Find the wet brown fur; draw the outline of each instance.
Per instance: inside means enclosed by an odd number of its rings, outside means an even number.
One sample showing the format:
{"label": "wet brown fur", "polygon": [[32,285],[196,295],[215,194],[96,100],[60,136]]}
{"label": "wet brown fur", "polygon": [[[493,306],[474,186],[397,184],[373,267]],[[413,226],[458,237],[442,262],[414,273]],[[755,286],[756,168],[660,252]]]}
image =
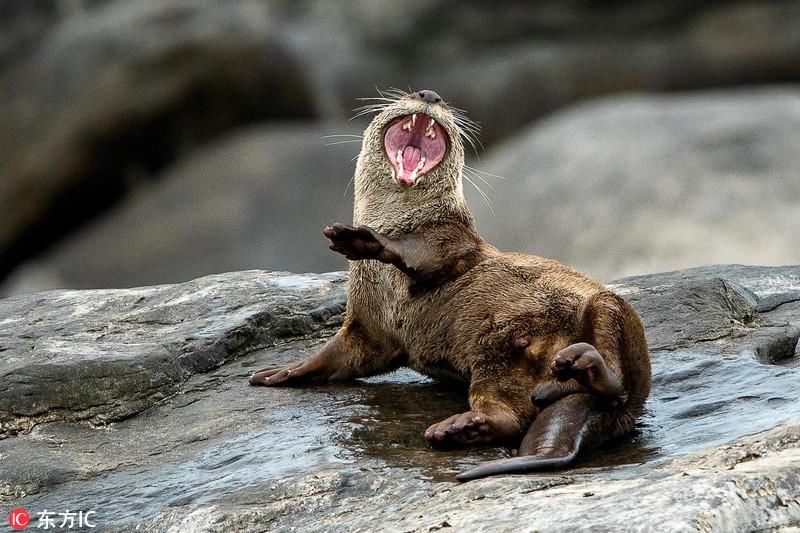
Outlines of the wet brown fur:
{"label": "wet brown fur", "polygon": [[[430,427],[425,436],[437,445],[459,445],[488,442],[516,442],[541,414],[544,433],[553,432],[553,438],[528,434],[520,452],[537,457],[566,457],[563,450],[551,453],[552,444],[585,448],[631,431],[650,390],[650,363],[642,324],[630,305],[600,284],[554,260],[500,251],[478,237],[461,188],[464,159],[463,131],[453,110],[443,103],[430,104],[413,93],[388,99],[366,130],[355,173],[354,227],[338,225],[325,229],[334,249],[355,260],[351,262],[346,320],[340,331],[318,354],[301,363],[254,374],[251,384],[279,385],[305,381],[341,381],[370,376],[406,366],[428,376],[462,380],[468,384],[471,412]],[[444,159],[410,188],[400,187],[392,178],[392,169],[384,153],[383,138],[386,127],[395,117],[426,112],[446,130],[450,141]],[[578,375],[554,371],[554,359],[575,343],[585,343],[600,353],[611,381],[591,381],[588,391]],[[556,420],[574,415],[581,435],[556,427],[542,413]],[[563,466],[571,457],[555,465]]]}

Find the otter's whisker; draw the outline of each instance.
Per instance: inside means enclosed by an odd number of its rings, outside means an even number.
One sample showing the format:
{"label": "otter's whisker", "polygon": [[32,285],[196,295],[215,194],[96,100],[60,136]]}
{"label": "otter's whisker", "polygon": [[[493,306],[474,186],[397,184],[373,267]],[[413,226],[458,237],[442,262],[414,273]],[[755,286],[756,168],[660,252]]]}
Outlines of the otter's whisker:
{"label": "otter's whisker", "polygon": [[363,106],[354,109],[355,114],[350,120],[366,115],[379,113],[385,109],[389,104],[388,103],[384,104],[370,104]]}
{"label": "otter's whisker", "polygon": [[470,178],[465,172],[463,176],[478,192],[482,197],[487,206],[492,214],[492,215],[496,217],[496,214],[492,206],[489,198]]}
{"label": "otter's whisker", "polygon": [[343,194],[343,198],[346,198],[350,185],[353,184],[355,176],[354,174],[350,179],[345,189]]}
{"label": "otter's whisker", "polygon": [[490,173],[471,166],[465,164],[465,167],[470,169],[471,171],[487,176],[503,180],[507,180],[509,178],[499,175]]}
{"label": "otter's whisker", "polygon": [[388,102],[392,102],[397,100],[395,98],[381,97],[358,97],[360,98],[356,98],[356,100],[361,101],[371,101]]}
{"label": "otter's whisker", "polygon": [[350,139],[348,140],[342,140],[333,142],[325,143],[326,146],[332,146],[351,143],[356,143],[361,144],[363,140],[357,139]]}
{"label": "otter's whisker", "polygon": [[465,173],[469,173],[470,176],[477,179],[481,181],[485,184],[491,189],[493,190],[494,186],[489,182],[481,176],[473,171],[473,170],[465,165],[464,170]]}
{"label": "otter's whisker", "polygon": [[457,108],[453,108],[453,120],[459,129],[462,136],[470,145],[478,158],[479,156],[477,146],[480,146],[481,150],[486,150],[478,138],[480,131],[480,125],[476,122],[466,116],[466,112]]}
{"label": "otter's whisker", "polygon": [[480,145],[481,150],[485,150],[483,146],[477,138],[475,138],[471,135],[465,134],[462,129],[461,134],[462,136],[468,143],[477,157],[479,158],[479,153],[476,145]]}
{"label": "otter's whisker", "polygon": [[378,94],[383,97],[396,99],[401,98],[412,92],[409,88],[408,92],[407,92],[395,87],[390,87],[392,88],[382,90],[376,87]]}

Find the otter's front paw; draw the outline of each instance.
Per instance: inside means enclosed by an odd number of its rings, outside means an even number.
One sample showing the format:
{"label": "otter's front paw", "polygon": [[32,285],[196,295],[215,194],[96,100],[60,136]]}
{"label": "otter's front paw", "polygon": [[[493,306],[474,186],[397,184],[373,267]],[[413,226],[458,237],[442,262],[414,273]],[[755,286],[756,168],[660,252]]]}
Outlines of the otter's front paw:
{"label": "otter's front paw", "polygon": [[307,360],[294,363],[280,367],[273,367],[260,370],[250,376],[249,381],[250,385],[263,386],[291,386],[308,380],[310,366]]}
{"label": "otter's front paw", "polygon": [[258,371],[251,375],[249,381],[251,385],[272,387],[277,386],[294,386],[312,383],[323,383],[331,380],[336,381],[348,378],[350,369],[346,364],[342,364],[337,358],[332,356],[330,351],[324,350],[302,361],[295,362],[284,366],[266,368]]}
{"label": "otter's front paw", "polygon": [[324,229],[323,233],[331,242],[328,248],[343,255],[350,260],[379,259],[384,249],[381,236],[376,232],[367,226],[363,226],[354,227],[337,223]]}

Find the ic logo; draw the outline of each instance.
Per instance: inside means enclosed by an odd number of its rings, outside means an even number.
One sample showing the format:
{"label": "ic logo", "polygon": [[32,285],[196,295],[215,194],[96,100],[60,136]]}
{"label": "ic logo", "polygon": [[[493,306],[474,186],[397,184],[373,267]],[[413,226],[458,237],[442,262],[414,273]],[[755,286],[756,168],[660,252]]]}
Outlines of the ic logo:
{"label": "ic logo", "polygon": [[10,525],[13,530],[23,530],[28,526],[30,519],[28,512],[22,508],[18,508],[11,511],[9,515],[9,521]]}

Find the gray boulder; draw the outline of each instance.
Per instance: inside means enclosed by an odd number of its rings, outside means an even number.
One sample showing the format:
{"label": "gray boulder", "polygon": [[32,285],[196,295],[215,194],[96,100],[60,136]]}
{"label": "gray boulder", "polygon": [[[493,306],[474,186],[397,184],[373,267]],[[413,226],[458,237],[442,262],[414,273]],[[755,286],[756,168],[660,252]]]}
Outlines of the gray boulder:
{"label": "gray boulder", "polygon": [[160,176],[158,181],[128,197],[45,254],[17,268],[2,288],[10,294],[53,288],[126,287],[158,282],[180,282],[213,272],[251,268],[298,271],[326,271],[346,269],[346,260],[327,249],[322,229],[331,223],[352,221],[352,177],[360,144],[351,142],[359,125],[339,122],[333,123],[273,123],[241,128],[197,150]]}
{"label": "gray boulder", "polygon": [[800,143],[800,89],[791,86],[706,92],[680,96],[630,95],[593,101],[550,116],[492,150],[479,168],[507,179],[484,176],[494,189],[478,181],[496,207],[494,216],[473,192],[472,204],[481,235],[502,248],[557,258],[602,279],[710,263],[791,264],[800,262],[800,234],[795,230],[800,216],[800,186],[797,147]]}
{"label": "gray boulder", "polygon": [[324,326],[330,318],[340,315],[344,306],[344,275],[301,276],[247,271],[233,274],[211,276],[179,285],[136,288],[125,290],[63,291],[2,300],[3,332],[0,336],[0,350],[4,351],[0,407],[0,435],[25,431],[46,420],[87,420],[94,424],[102,424],[130,417],[175,394],[191,375],[211,370],[262,345],[268,347],[281,338],[308,334]]}
{"label": "gray boulder", "polygon": [[589,97],[626,91],[668,91],[800,80],[800,66],[795,59],[800,53],[800,36],[794,23],[800,16],[798,2],[733,0],[713,2],[645,0],[633,3],[599,2],[502,0],[491,3],[455,0],[358,1],[343,3],[309,0],[280,4],[272,11],[296,54],[309,66],[318,106],[325,113],[336,117],[348,116],[356,96],[374,96],[374,88],[431,88],[475,117],[483,124],[483,140],[492,144],[550,111]]}
{"label": "gray boulder", "polygon": [[433,38],[418,41],[422,52],[432,49],[431,40],[450,43],[450,49],[461,50],[461,58],[434,65],[424,78],[476,117],[481,117],[485,139],[492,142],[515,132],[537,117],[574,102],[606,94],[636,91],[673,91],[746,84],[799,80],[798,62],[789,59],[800,52],[800,35],[790,22],[800,17],[800,5],[796,2],[764,2],[732,1],[711,3],[650,1],[619,4],[600,2],[546,2],[532,8],[530,2],[511,0],[507,9],[485,9],[485,4],[475,3],[471,9],[461,9],[461,2],[441,2],[432,17],[443,17],[458,9],[459,33],[444,24]]}
{"label": "gray boulder", "polygon": [[[375,88],[433,88],[484,124],[483,143],[494,144],[546,113],[579,100],[622,91],[673,90],[798,80],[800,39],[794,23],[800,13],[797,2],[732,0],[712,3],[643,1],[637,3],[505,0],[493,3],[434,0],[328,2],[316,0],[279,1],[167,0],[0,0],[0,208],[6,217],[0,231],[0,279],[28,258],[35,257],[124,198],[133,197],[194,147],[240,124],[270,118],[349,117],[358,97],[376,96]],[[39,289],[59,285],[60,273],[46,265],[30,272]],[[174,281],[156,276],[147,283]]]}
{"label": "gray boulder", "polygon": [[[552,115],[491,150],[482,161],[469,163],[479,170],[506,177],[466,174],[490,197],[494,213],[468,183],[465,187],[482,236],[500,247],[557,258],[602,279],[715,262],[790,264],[800,262],[800,245],[794,222],[800,219],[800,185],[796,146],[800,145],[800,90],[793,86],[668,96],[630,95],[592,101]],[[161,173],[157,184],[141,190],[43,256],[17,269],[1,290],[8,294],[62,287],[113,287],[181,281],[216,271],[257,268],[299,271],[325,271],[344,268],[344,260],[327,250],[319,229],[334,221],[351,221],[353,161],[362,124],[335,122],[320,124],[262,124],[224,136],[188,156],[173,169]]]}
{"label": "gray boulder", "polygon": [[465,391],[449,389],[407,370],[352,384],[303,388],[268,389],[247,387],[246,377],[254,368],[289,362],[317,349],[342,320],[345,277],[341,274],[297,275],[252,271],[212,276],[177,285],[106,291],[55,291],[0,300],[0,384],[0,416],[7,437],[0,441],[0,501],[26,508],[34,518],[40,511],[94,510],[93,521],[108,531],[365,531],[506,530],[577,531],[615,530],[703,531],[790,530],[800,524],[800,408],[798,335],[800,331],[800,267],[715,266],[619,280],[612,287],[626,297],[642,315],[653,351],[654,390],[638,432],[626,440],[585,456],[573,469],[564,472],[486,479],[459,485],[451,480],[455,471],[509,453],[501,448],[431,451],[420,434],[430,423],[464,408]]}
{"label": "gray boulder", "polygon": [[6,275],[14,265],[42,250],[73,229],[153,177],[191,147],[240,124],[268,118],[309,117],[314,114],[307,85],[298,66],[271,31],[266,8],[259,2],[184,1],[139,0],[109,3],[59,20],[20,58],[0,73],[0,208],[5,219],[0,229],[0,277]]}

